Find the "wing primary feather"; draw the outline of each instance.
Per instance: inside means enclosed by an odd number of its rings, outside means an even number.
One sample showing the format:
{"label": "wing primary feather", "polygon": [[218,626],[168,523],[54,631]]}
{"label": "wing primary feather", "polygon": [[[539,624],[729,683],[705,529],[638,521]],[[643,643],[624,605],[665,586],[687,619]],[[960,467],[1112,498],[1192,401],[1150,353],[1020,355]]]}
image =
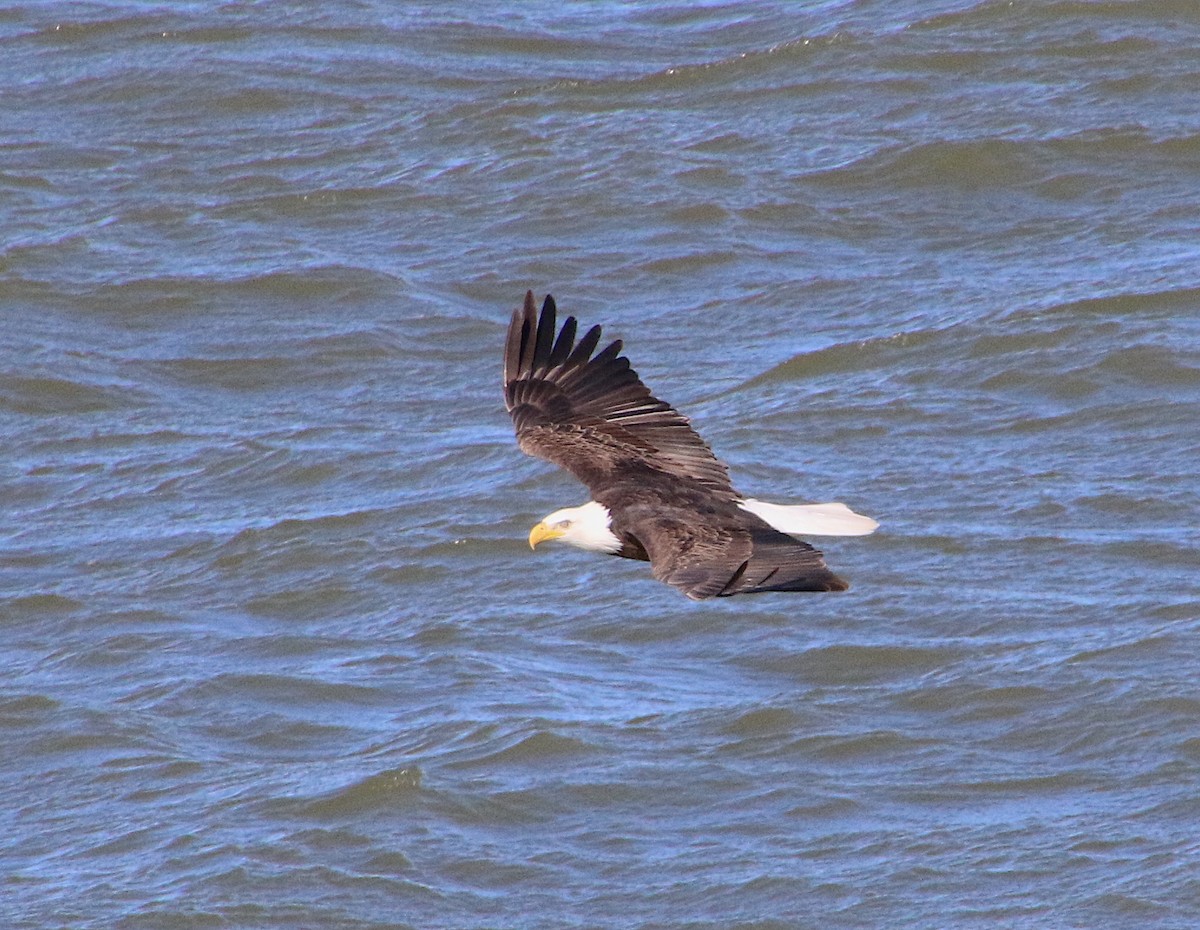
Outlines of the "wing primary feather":
{"label": "wing primary feather", "polygon": [[594,324],[585,334],[574,348],[566,362],[566,366],[572,368],[579,366],[587,361],[596,347],[601,337],[602,327]]}
{"label": "wing primary feather", "polygon": [[509,385],[518,377],[520,372],[522,318],[520,308],[513,311],[507,335],[505,353],[504,374],[505,384]]}
{"label": "wing primary feather", "polygon": [[[601,352],[597,354],[593,360],[594,364],[604,364],[610,362],[618,356],[623,347],[623,340],[617,339],[604,348]],[[628,367],[628,363],[626,359],[626,367]]]}
{"label": "wing primary feather", "polygon": [[518,378],[529,373],[533,355],[533,348],[530,339],[537,321],[537,312],[536,305],[532,291],[527,291],[522,311],[522,321],[519,336],[519,344],[520,348],[517,374]]}
{"label": "wing primary feather", "polygon": [[561,365],[569,356],[574,345],[577,326],[575,317],[569,315],[564,322],[550,355],[549,364],[552,368]]}
{"label": "wing primary feather", "polygon": [[534,371],[544,371],[549,361],[554,341],[556,326],[556,304],[551,296],[547,295],[543,304],[540,317],[538,321],[532,365]]}
{"label": "wing primary feather", "polygon": [[743,561],[724,586],[722,587],[717,596],[723,596],[728,594],[734,590],[745,574],[750,564],[750,559]]}

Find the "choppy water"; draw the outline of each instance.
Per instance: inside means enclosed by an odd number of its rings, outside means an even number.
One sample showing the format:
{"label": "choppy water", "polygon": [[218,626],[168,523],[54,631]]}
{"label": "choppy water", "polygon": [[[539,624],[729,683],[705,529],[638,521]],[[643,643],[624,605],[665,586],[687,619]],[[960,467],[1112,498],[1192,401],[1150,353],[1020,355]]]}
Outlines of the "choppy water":
{"label": "choppy water", "polygon": [[[1200,919],[1200,573],[1197,470],[1200,406],[1200,8],[1189,2],[522,3],[488,11],[475,4],[113,2],[0,7],[0,430],[0,924],[15,928],[313,927],[1194,927]],[[528,286],[621,337],[650,386],[691,415],[747,493],[778,500],[841,499],[884,523],[873,538],[824,542],[829,563],[854,584],[844,596],[766,596],[695,605],[650,579],[644,565],[526,548],[531,522],[586,495],[569,477],[517,453],[500,400],[500,348],[508,315]]]}

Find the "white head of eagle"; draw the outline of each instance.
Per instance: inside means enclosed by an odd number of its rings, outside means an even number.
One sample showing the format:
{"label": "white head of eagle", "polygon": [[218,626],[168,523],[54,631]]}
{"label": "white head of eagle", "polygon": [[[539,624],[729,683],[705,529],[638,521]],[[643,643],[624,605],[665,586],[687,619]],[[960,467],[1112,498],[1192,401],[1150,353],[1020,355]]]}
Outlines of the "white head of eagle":
{"label": "white head of eagle", "polygon": [[529,536],[530,547],[535,548],[541,542],[555,540],[586,550],[615,554],[621,549],[621,541],[611,531],[611,516],[607,508],[593,500],[581,506],[561,509],[548,515],[531,529]]}

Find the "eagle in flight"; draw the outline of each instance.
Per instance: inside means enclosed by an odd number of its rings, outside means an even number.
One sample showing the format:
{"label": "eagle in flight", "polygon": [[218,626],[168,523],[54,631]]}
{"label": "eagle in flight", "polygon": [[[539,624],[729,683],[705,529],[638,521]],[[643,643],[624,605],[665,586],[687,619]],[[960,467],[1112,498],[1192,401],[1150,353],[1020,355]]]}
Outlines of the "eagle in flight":
{"label": "eagle in flight", "polygon": [[593,498],[588,503],[551,512],[529,532],[530,547],[551,540],[622,557],[649,561],[653,576],[696,600],[747,593],[846,590],[849,584],[829,570],[820,552],[799,535],[857,536],[872,533],[879,524],[840,503],[780,505],[743,497],[732,487],[727,470],[682,414],[650,393],[623,354],[620,339],[597,352],[602,327],[594,326],[576,341],[577,320],[569,316],[558,330],[555,300],[547,295],[539,315],[532,292],[527,292],[523,307],[514,311],[507,335],[503,373],[505,398],[521,451],[563,467],[587,486]]}

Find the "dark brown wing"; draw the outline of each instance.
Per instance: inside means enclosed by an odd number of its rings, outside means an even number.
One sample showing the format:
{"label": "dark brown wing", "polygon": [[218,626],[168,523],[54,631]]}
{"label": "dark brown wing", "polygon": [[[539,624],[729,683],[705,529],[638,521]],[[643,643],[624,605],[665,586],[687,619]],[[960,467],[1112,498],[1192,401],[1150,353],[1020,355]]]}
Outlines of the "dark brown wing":
{"label": "dark brown wing", "polygon": [[504,371],[506,405],[512,417],[521,450],[563,467],[587,485],[596,500],[609,506],[615,483],[630,481],[646,470],[694,482],[725,501],[735,497],[726,468],[682,416],[668,404],[652,396],[621,352],[622,342],[614,341],[593,357],[602,329],[595,325],[576,343],[576,320],[569,316],[556,334],[556,303],[547,295],[539,315],[530,291],[521,309],[514,312],[507,336]]}
{"label": "dark brown wing", "polygon": [[844,591],[850,586],[829,570],[820,552],[808,544],[770,528],[752,516],[744,521],[732,515],[717,521],[698,523],[681,513],[678,518],[668,514],[649,517],[624,527],[637,536],[650,558],[652,572],[657,579],[673,586],[695,600],[739,594],[775,591]]}

